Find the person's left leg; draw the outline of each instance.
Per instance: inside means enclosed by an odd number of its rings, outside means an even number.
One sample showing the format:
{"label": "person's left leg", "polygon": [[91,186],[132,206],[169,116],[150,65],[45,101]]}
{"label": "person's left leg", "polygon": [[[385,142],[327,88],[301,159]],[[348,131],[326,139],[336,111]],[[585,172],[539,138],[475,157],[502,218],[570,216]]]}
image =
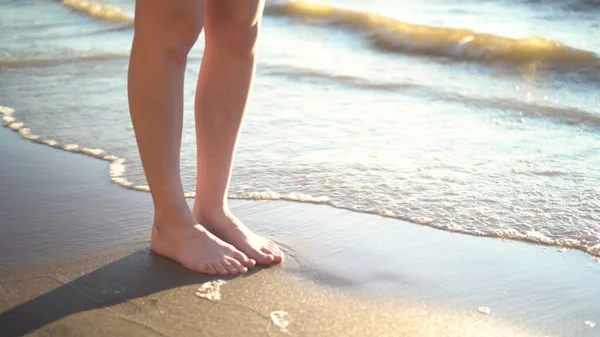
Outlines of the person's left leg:
{"label": "person's left leg", "polygon": [[275,243],[254,233],[229,211],[227,200],[227,193],[233,162],[237,140],[256,68],[256,44],[265,0],[208,0],[206,4],[205,19],[205,49],[197,86],[195,106],[197,149],[197,175],[196,196],[193,209],[194,216],[205,228],[223,240],[231,244],[261,264],[277,263],[283,261],[283,253]]}
{"label": "person's left leg", "polygon": [[245,272],[256,263],[230,244],[224,242],[198,224],[186,202],[180,176],[180,150],[182,133],[184,76],[188,53],[194,44],[203,27],[205,2],[201,0],[138,0],[135,7],[135,24],[128,76],[128,94],[131,117],[146,178],[151,191],[154,208],[154,219],[151,237],[151,248],[154,253],[171,258],[191,270],[211,274],[231,275]]}

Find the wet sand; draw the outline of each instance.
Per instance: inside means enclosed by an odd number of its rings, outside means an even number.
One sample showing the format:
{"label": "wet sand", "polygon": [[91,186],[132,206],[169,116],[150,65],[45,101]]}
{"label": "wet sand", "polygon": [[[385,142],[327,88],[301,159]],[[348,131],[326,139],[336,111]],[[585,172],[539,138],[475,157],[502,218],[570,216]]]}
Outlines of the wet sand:
{"label": "wet sand", "polygon": [[[108,183],[108,163],[77,154],[69,153],[26,141],[6,129],[0,129],[0,197],[0,336],[35,335],[103,335],[230,336],[234,335],[353,336],[598,336],[600,319],[600,263],[579,251],[560,252],[555,248],[450,233],[400,221],[318,205],[283,202],[232,200],[233,210],[255,230],[276,240],[285,248],[288,259],[284,265],[255,270],[245,277],[227,278],[220,288],[221,299],[212,301],[196,295],[198,288],[217,279],[189,272],[169,260],[152,254],[148,248],[152,201],[148,193],[125,190]],[[269,315],[279,310],[288,314],[279,321]],[[490,314],[478,312],[479,307],[491,308]]]}

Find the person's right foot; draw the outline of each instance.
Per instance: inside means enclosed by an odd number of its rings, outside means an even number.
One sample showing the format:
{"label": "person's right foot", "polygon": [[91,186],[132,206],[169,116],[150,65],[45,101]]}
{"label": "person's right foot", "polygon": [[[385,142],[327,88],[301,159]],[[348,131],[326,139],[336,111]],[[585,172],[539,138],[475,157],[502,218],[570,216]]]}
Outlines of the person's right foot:
{"label": "person's right foot", "polygon": [[190,215],[187,221],[181,219],[169,218],[155,219],[151,240],[151,248],[154,253],[173,259],[192,271],[200,272],[213,275],[234,275],[247,272],[249,268],[254,266],[256,262],[234,247],[218,238],[208,231],[201,225],[194,222]]}

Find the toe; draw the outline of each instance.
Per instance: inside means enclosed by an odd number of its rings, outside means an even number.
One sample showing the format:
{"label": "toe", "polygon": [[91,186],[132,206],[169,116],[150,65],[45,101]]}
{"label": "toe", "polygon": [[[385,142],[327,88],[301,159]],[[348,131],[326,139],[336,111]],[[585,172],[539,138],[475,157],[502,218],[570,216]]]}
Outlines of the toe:
{"label": "toe", "polygon": [[241,262],[233,258],[230,258],[229,263],[236,268],[239,273],[245,273],[249,270],[244,266],[243,266]]}
{"label": "toe", "polygon": [[274,262],[278,263],[283,261],[284,257],[284,253],[283,252],[277,244],[271,241],[269,241],[268,245],[267,245],[269,249],[274,256]]}
{"label": "toe", "polygon": [[256,261],[253,259],[248,258],[246,255],[241,252],[237,251],[239,252],[234,253],[233,257],[238,261],[240,261],[245,267],[250,268],[256,265]]}
{"label": "toe", "polygon": [[231,275],[235,275],[239,273],[238,269],[227,259],[223,259],[223,260],[221,263],[227,270],[230,276]]}
{"label": "toe", "polygon": [[281,263],[283,261],[284,257],[282,253],[274,253],[273,256],[273,263]]}
{"label": "toe", "polygon": [[197,268],[195,268],[197,271],[211,275],[213,275],[217,273],[217,272],[213,266],[209,264],[205,263],[201,263]]}
{"label": "toe", "polygon": [[217,269],[215,264],[209,263],[207,263],[207,268],[209,272],[210,275],[217,275],[219,273]]}
{"label": "toe", "polygon": [[257,250],[253,257],[254,257],[259,264],[269,264],[273,263],[275,257],[269,249],[265,247],[264,247],[260,249],[262,250]]}
{"label": "toe", "polygon": [[215,268],[220,275],[228,275],[229,273],[226,267],[219,262],[220,263],[214,263],[212,264],[216,267]]}
{"label": "toe", "polygon": [[248,258],[246,263],[243,264],[248,268],[250,268],[256,266],[257,263],[256,260],[249,258]]}

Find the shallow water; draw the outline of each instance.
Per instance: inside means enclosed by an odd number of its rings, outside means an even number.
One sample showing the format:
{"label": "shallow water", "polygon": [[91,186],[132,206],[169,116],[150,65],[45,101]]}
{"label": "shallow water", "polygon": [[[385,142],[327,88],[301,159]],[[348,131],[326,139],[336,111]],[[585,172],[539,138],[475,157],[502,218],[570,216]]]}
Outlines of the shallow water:
{"label": "shallow water", "polygon": [[[600,256],[600,99],[597,82],[600,77],[600,40],[593,38],[600,7],[593,1],[458,1],[348,2],[322,1],[318,4],[268,2],[261,37],[258,76],[241,139],[230,194],[235,198],[296,200],[321,203],[395,217],[454,231],[575,247]],[[62,2],[49,1],[0,1],[0,104],[16,109],[6,124],[18,121],[45,140],[56,140],[58,147],[76,143],[81,148],[105,150],[104,154],[86,150],[91,155],[102,157],[112,155],[125,160],[112,163],[112,182],[124,185],[145,185],[127,109],[126,72],[132,34],[133,2],[119,1],[104,4],[71,0]],[[187,69],[185,119],[182,153],[182,174],[186,191],[194,191],[195,161],[193,107],[194,86],[202,53],[202,38],[194,49]]]}

